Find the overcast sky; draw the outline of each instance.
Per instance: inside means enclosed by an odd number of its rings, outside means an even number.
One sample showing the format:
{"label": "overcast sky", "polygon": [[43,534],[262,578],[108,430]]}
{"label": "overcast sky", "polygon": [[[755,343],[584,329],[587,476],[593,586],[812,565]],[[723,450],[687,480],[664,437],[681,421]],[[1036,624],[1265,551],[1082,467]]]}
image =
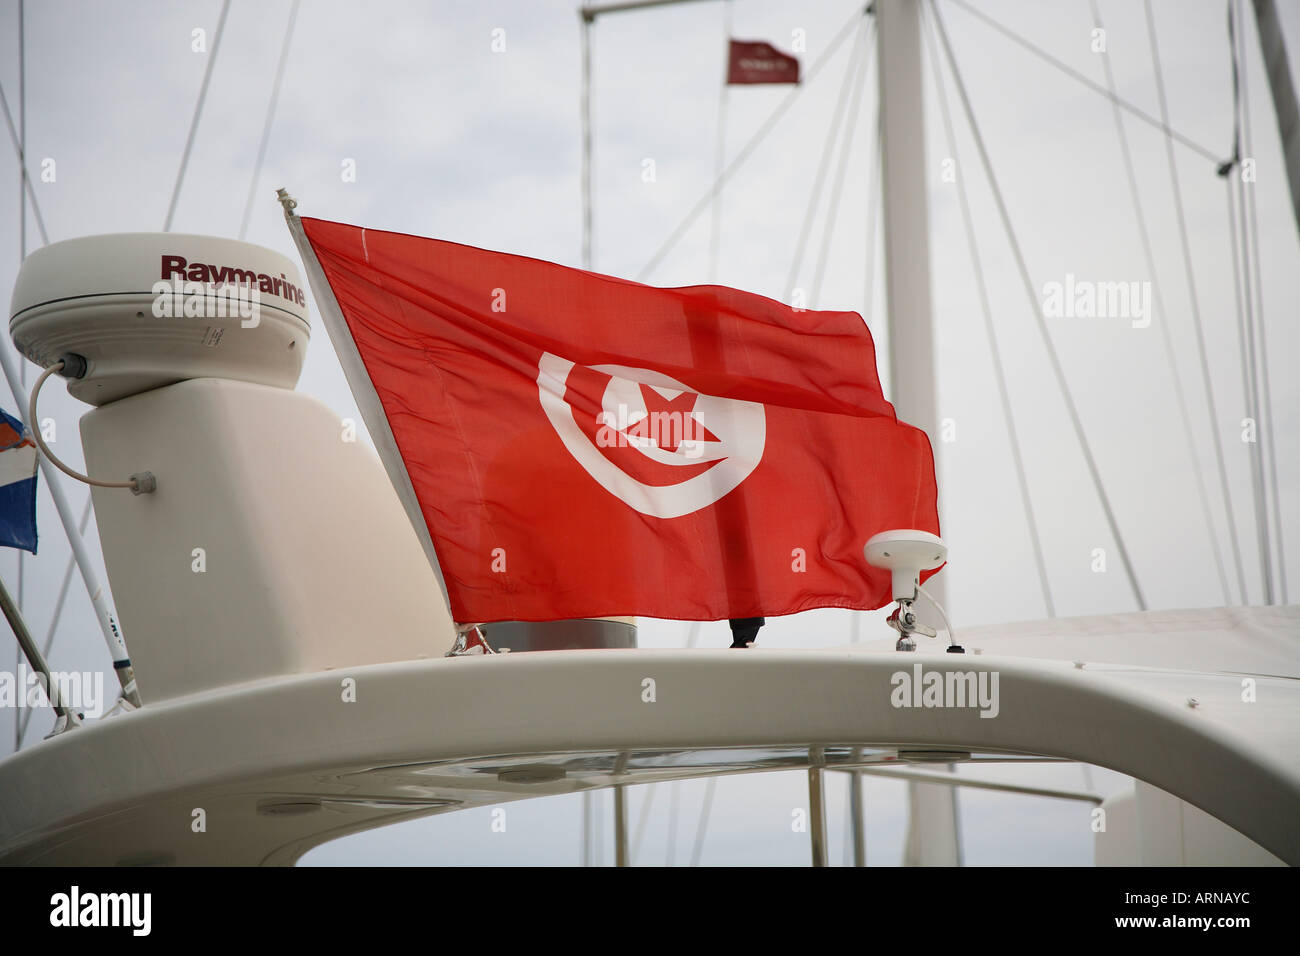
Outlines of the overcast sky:
{"label": "overcast sky", "polygon": [[[1245,410],[1224,183],[1209,159],[1175,146],[1218,417],[1208,418],[1162,134],[1130,116],[1124,120],[1156,261],[1153,275],[1143,257],[1110,103],[946,0],[938,2],[1039,300],[1050,281],[1156,282],[1167,309],[1143,329],[1126,319],[1064,318],[1047,320],[1086,433],[1150,608],[1240,604],[1212,441],[1221,432],[1249,603],[1263,600],[1247,446],[1239,438]],[[306,215],[463,242],[573,265],[581,264],[579,19],[572,1],[356,3],[304,0],[291,41],[287,71],[247,238],[297,258],[273,190],[286,185]],[[957,627],[1045,615],[954,184],[942,176],[948,157],[965,178],[1056,610],[1062,616],[1136,610],[1068,417],[949,76],[958,141],[947,143],[927,51],[924,67],[938,405],[956,440],[937,444],[949,611]],[[26,130],[31,168],[53,159],[57,179],[34,184],[49,238],[161,229],[208,55],[191,50],[196,27],[213,37],[221,2],[27,2]],[[634,278],[712,181],[724,55],[724,3],[708,1],[604,17],[594,26],[595,269]],[[723,192],[718,271],[709,275],[710,216],[702,216],[647,281],[660,286],[715,282],[789,300],[788,276],[837,99],[859,41],[839,49]],[[290,4],[234,0],[174,220],[174,230],[237,237]],[[1296,594],[1300,517],[1300,390],[1287,361],[1300,353],[1300,247],[1252,18],[1248,18],[1247,55],[1265,325],[1289,593]],[[1231,153],[1232,103],[1225,0],[1154,0],[1154,14],[1173,128],[1220,157]],[[473,812],[343,840],[311,855],[319,861],[570,861],[576,858],[576,800],[555,798],[528,808],[507,844],[478,838]],[[818,306],[862,311],[886,360],[879,238],[869,239],[877,84],[873,59],[856,114]],[[984,862],[1088,862],[1092,840],[1068,824],[1077,807],[983,794],[962,799],[969,855]],[[1087,0],[982,0],[979,8],[1095,82],[1106,81]],[[862,5],[856,0],[734,0],[732,36],[787,48],[806,36],[805,72]],[[746,827],[801,800],[800,775],[724,780],[718,795],[735,794],[708,847],[716,862],[804,862],[806,844],[785,851],[746,839]],[[1160,112],[1142,5],[1106,0],[1099,4],[1119,95],[1150,115]],[[40,501],[41,555],[25,564],[25,610],[43,640],[69,552],[47,497]],[[52,657],[56,668],[109,668],[87,599],[73,586]],[[853,613],[826,610],[768,622],[766,646],[825,646],[850,640]],[[327,337],[317,323],[300,386],[343,415],[360,419]],[[18,161],[7,143],[0,160],[0,288],[11,289],[20,259]],[[724,139],[730,159],[788,93],[788,88],[740,87],[728,94]],[[901,785],[881,783],[870,790],[872,862],[896,862],[902,845]],[[42,403],[58,424],[58,452],[79,465],[76,420],[86,408],[54,385]],[[18,110],[17,2],[0,4],[0,83]],[[810,290],[819,269],[828,184],[795,285]],[[1168,329],[1196,437],[1188,451],[1160,329]],[[643,646],[682,645],[685,624],[642,621]],[[645,844],[663,855],[669,797],[660,792]],[[703,784],[680,787],[681,831],[693,830]],[[1300,49],[1300,6],[1278,3],[1288,49]],[[1199,468],[1209,491],[1213,532],[1207,531],[1194,476]],[[863,637],[883,636],[883,611],[860,616]],[[704,625],[701,644],[723,644],[726,624]],[[12,712],[0,713],[0,747],[12,747]],[[15,588],[18,562],[2,555],[0,573]],[[37,715],[28,744],[48,731],[46,715]],[[27,251],[42,243],[29,210]],[[1108,552],[1107,571],[1093,571],[1095,548]],[[1016,839],[1000,839],[999,827],[1014,818]],[[85,490],[67,489],[79,513]],[[1213,555],[1226,566],[1225,595]]]}

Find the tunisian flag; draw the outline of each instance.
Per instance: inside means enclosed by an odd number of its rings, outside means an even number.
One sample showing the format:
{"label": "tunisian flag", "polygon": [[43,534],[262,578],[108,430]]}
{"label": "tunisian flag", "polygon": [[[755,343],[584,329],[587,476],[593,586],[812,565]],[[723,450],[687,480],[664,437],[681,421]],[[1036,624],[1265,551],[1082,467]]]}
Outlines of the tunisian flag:
{"label": "tunisian flag", "polygon": [[460,623],[626,616],[703,620],[783,615],[817,607],[878,608],[890,601],[890,575],[866,565],[861,548],[872,534],[897,527],[938,532],[934,462],[926,434],[897,420],[879,385],[872,337],[856,312],[799,311],[762,296],[714,286],[662,289],[541,261],[445,242],[302,217],[303,232],[330,288],[315,290],[326,320],[335,300],[347,329],[330,330],[345,364],[359,356],[350,378],[374,389],[357,400],[388,421],[369,421],[372,433],[390,432],[401,460],[394,484],[410,483],[444,578],[453,617]]}
{"label": "tunisian flag", "polygon": [[797,84],[799,80],[799,62],[797,58],[783,53],[765,41],[729,40],[729,48],[727,81],[728,85],[761,84]]}

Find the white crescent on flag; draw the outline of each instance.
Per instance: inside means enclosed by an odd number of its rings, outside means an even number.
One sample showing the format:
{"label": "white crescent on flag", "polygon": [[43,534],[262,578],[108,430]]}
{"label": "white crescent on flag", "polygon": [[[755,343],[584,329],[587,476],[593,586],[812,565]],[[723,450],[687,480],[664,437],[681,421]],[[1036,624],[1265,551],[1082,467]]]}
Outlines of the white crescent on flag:
{"label": "white crescent on flag", "polygon": [[[630,448],[659,466],[682,469],[682,479],[652,484],[632,476],[607,456],[578,422],[566,395],[575,363],[549,353],[542,353],[537,381],[540,403],[548,419],[570,454],[601,487],[640,513],[659,518],[676,518],[708,507],[739,486],[751,474],[763,457],[766,439],[766,415],[762,404],[696,393],[682,383],[660,372],[614,365],[591,366],[591,370],[609,378],[601,397],[600,420],[607,434],[616,433],[620,445]],[[691,404],[683,426],[682,411],[669,411],[674,428],[661,427],[660,413],[647,408],[646,395],[661,397],[666,404],[677,405],[685,394]]]}

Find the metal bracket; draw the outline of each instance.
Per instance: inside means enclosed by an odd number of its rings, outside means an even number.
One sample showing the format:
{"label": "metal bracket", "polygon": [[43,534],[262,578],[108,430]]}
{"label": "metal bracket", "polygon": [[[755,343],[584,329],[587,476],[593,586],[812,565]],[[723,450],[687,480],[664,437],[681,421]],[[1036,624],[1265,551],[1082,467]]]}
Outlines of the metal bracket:
{"label": "metal bracket", "polygon": [[929,626],[920,623],[914,610],[912,600],[899,600],[896,608],[887,620],[888,625],[899,632],[900,636],[896,645],[896,651],[915,651],[916,643],[913,638],[913,634],[920,634],[932,638],[937,636],[937,631]]}
{"label": "metal bracket", "polygon": [[281,187],[277,189],[277,199],[282,205],[286,219],[295,216],[293,211],[298,205],[297,201],[290,196],[285,188]]}
{"label": "metal bracket", "polygon": [[63,713],[57,716],[53,727],[44,739],[48,740],[67,731],[81,727],[83,722],[80,715],[68,707]]}
{"label": "metal bracket", "polygon": [[471,624],[469,625],[457,625],[457,631],[456,638],[451,648],[445,653],[444,657],[455,657],[496,654],[486,639],[481,625]]}

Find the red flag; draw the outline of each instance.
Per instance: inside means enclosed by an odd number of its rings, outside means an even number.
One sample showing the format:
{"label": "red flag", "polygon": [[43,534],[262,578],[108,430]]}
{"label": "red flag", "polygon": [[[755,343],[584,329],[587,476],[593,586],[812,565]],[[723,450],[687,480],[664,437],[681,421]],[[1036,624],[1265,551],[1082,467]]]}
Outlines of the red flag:
{"label": "red flag", "polygon": [[532,259],[445,242],[302,218],[308,241],[331,289],[395,441],[437,555],[456,621],[543,620],[621,615],[700,620],[780,615],[818,607],[877,608],[890,601],[890,575],[867,566],[861,549],[870,535],[896,527],[938,531],[933,453],[924,432],[897,421],[876,376],[873,341],[856,313],[801,311],[757,295],[715,286],[662,289]]}
{"label": "red flag", "polygon": [[780,52],[767,42],[730,40],[727,80],[727,84],[782,84],[799,82],[799,61],[794,57]]}

